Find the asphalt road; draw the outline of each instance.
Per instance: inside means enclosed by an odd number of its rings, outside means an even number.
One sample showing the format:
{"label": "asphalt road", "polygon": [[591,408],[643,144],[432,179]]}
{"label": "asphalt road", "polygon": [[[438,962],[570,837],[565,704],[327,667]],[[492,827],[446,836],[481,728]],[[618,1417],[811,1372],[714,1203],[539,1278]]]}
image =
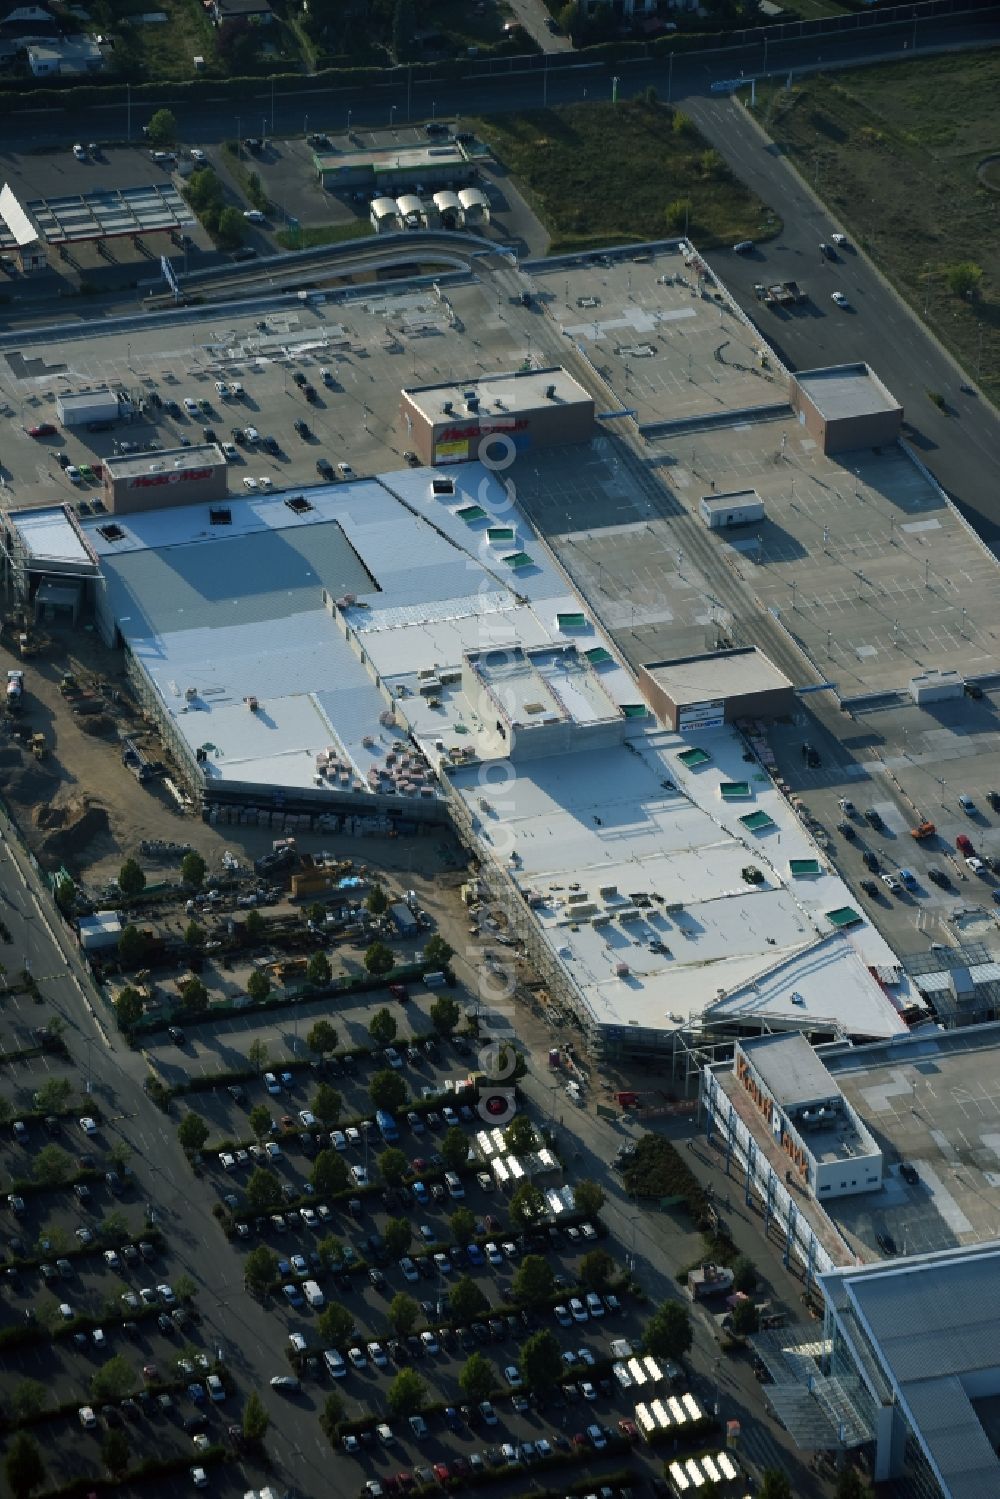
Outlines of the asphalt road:
{"label": "asphalt road", "polygon": [[[920,458],[990,544],[1000,543],[1000,499],[994,478],[1000,466],[1000,419],[994,407],[977,395],[961,390],[967,379],[901,298],[889,287],[858,247],[838,251],[837,263],[823,258],[818,248],[839,225],[795,172],[777,153],[740,104],[729,98],[700,98],[685,105],[701,130],[726,158],[734,172],[782,216],[783,232],[750,256],[718,251],[705,257],[790,368],[807,369],[860,360],[868,362],[900,402],[916,433],[911,440]],[[803,309],[784,314],[773,312],[756,302],[754,283],[797,280],[811,297]],[[947,413],[940,411],[926,396],[929,389],[945,396]],[[851,306],[841,309],[830,300],[832,291],[844,291]]]}
{"label": "asphalt road", "polygon": [[613,64],[580,62],[551,67],[551,54],[509,60],[509,67],[470,60],[468,75],[461,80],[413,78],[408,86],[405,71],[387,72],[382,83],[360,87],[321,87],[305,76],[295,93],[273,94],[263,79],[260,93],[246,100],[193,100],[174,96],[166,83],[161,97],[128,107],[124,85],[119,102],[82,111],[39,109],[4,118],[4,149],[12,152],[85,139],[139,139],[140,128],[159,107],[176,108],[186,143],[208,145],[232,138],[239,122],[246,132],[254,128],[259,114],[264,135],[302,133],[305,110],[312,130],[339,131],[346,127],[349,113],[352,128],[384,128],[424,119],[513,112],[552,104],[611,98],[613,74],[618,76],[618,98],[630,98],[652,84],[668,103],[708,94],[717,80],[808,71],[915,54],[932,50],[994,45],[1000,36],[1000,6],[967,14],[943,15],[924,20],[884,23],[878,12],[858,14],[856,29],[828,32],[802,27],[806,34],[783,40],[766,40],[764,30],[754,34],[754,41],[655,59],[638,58]]}

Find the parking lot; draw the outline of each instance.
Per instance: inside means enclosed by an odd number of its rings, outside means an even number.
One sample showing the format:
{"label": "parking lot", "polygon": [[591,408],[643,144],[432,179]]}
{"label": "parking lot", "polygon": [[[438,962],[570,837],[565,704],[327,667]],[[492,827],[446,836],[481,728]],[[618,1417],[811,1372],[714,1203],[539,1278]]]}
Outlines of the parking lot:
{"label": "parking lot", "polygon": [[[833,842],[834,857],[861,900],[900,955],[923,950],[934,942],[980,941],[1000,952],[999,907],[993,896],[1000,886],[988,866],[976,874],[955,841],[961,834],[969,839],[976,855],[1000,859],[1000,815],[990,806],[989,791],[1000,791],[1000,736],[997,731],[995,694],[990,690],[979,699],[959,698],[923,709],[910,705],[858,713],[842,750],[824,735],[821,766],[810,768],[801,761],[803,735],[815,735],[815,724],[804,712],[795,725],[771,725],[768,736],[783,774]],[[900,868],[914,871],[915,887],[890,890],[876,878],[883,871],[898,880]],[[926,820],[936,826],[934,835],[917,841],[909,832]],[[846,819],[838,803],[843,796],[853,801],[859,813]],[[884,826],[874,829],[863,818],[868,807],[878,812]],[[875,879],[879,893],[873,897],[860,888],[861,879]],[[863,856],[866,849],[878,859],[879,871],[864,868]],[[971,797],[975,810],[968,814],[958,803],[959,794]],[[856,835],[848,841],[837,829],[846,820]],[[943,886],[928,877],[932,869],[948,881]]]}

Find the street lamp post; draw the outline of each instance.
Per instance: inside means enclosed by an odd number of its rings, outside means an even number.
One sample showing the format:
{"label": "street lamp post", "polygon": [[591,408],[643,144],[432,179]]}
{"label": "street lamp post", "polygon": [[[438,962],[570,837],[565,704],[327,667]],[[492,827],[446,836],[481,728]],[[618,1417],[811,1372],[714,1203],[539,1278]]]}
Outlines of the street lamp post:
{"label": "street lamp post", "polygon": [[305,114],[303,124],[303,134],[305,137],[308,133],[308,114]]}
{"label": "street lamp post", "polygon": [[351,128],[352,110],[349,108],[347,111],[347,133],[350,134]]}
{"label": "street lamp post", "polygon": [[390,105],[389,126],[390,130],[394,128],[394,117],[397,105]]}
{"label": "street lamp post", "polygon": [[618,76],[613,76],[611,81],[612,83],[612,102],[617,104],[618,98],[618,89],[620,80]]}
{"label": "street lamp post", "polygon": [[436,101],[432,101],[432,124],[436,119]]}
{"label": "street lamp post", "polygon": [[126,83],[127,95],[127,139],[130,143],[131,137],[132,114],[131,112],[131,83]]}

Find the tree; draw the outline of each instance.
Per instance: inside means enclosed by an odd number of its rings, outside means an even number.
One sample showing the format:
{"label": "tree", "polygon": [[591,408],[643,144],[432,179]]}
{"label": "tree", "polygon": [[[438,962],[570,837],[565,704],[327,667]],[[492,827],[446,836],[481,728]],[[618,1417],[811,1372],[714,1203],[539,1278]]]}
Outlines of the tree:
{"label": "tree", "polygon": [[334,1195],[345,1190],[348,1184],[348,1169],[340,1154],[331,1149],[324,1149],[318,1153],[314,1161],[310,1179],[316,1193],[323,1197]]}
{"label": "tree", "polygon": [[184,884],[196,889],[200,889],[204,882],[207,871],[207,864],[202,855],[196,851],[191,850],[183,858],[181,864],[181,879]]}
{"label": "tree", "polygon": [[47,1386],[38,1380],[26,1378],[19,1381],[14,1389],[11,1402],[16,1419],[21,1420],[37,1413],[46,1406]]}
{"label": "tree", "polygon": [[337,1033],[332,1024],[325,1020],[318,1020],[310,1029],[306,1037],[306,1043],[310,1050],[319,1056],[323,1056],[336,1050],[338,1039]]}
{"label": "tree", "polygon": [[209,996],[207,988],[200,978],[193,975],[182,984],[179,992],[181,1008],[186,1012],[193,1013],[207,1009],[209,1004]]}
{"label": "tree", "polygon": [[387,911],[389,904],[388,897],[382,885],[376,882],[372,886],[365,903],[366,909],[370,914],[377,917],[382,915]]}
{"label": "tree", "polygon": [[691,1348],[693,1337],[690,1314],[687,1308],[675,1301],[665,1301],[652,1315],[647,1323],[642,1345],[645,1353],[677,1361],[681,1360]]}
{"label": "tree", "polygon": [[388,1411],[393,1417],[404,1417],[416,1413],[424,1403],[427,1393],[427,1386],[413,1368],[404,1367],[396,1375],[389,1387],[386,1398]]}
{"label": "tree", "polygon": [[585,1289],[599,1291],[605,1289],[610,1283],[615,1271],[615,1262],[611,1255],[602,1250],[594,1250],[587,1254],[580,1263],[578,1272],[580,1283]]}
{"label": "tree", "polygon": [[467,1275],[459,1278],[451,1288],[448,1297],[450,1311],[453,1318],[460,1323],[471,1321],[487,1310],[490,1303],[474,1279]]}
{"label": "tree", "polygon": [[735,1305],[729,1319],[729,1330],[733,1337],[742,1339],[756,1332],[759,1325],[759,1318],[756,1306],[751,1299],[741,1299]]}
{"label": "tree", "polygon": [[376,1044],[384,1047],[390,1045],[396,1037],[398,1029],[396,1020],[389,1009],[383,1007],[374,1014],[369,1024],[369,1033],[372,1039]]}
{"label": "tree", "polygon": [[246,232],[246,221],[239,210],[231,206],[226,206],[220,213],[217,232],[218,244],[223,248],[232,248],[237,247],[243,242]]}
{"label": "tree", "polygon": [[327,1395],[319,1419],[320,1427],[329,1442],[335,1446],[339,1440],[339,1427],[344,1418],[345,1410],[344,1399],[335,1391]]}
{"label": "tree", "polygon": [[594,1217],[598,1215],[606,1199],[604,1190],[600,1185],[588,1180],[582,1180],[573,1186],[574,1204],[576,1210],[590,1217]]}
{"label": "tree", "polygon": [[665,217],[668,228],[674,230],[689,229],[692,217],[692,204],[690,198],[677,198],[668,203],[665,210]]}
{"label": "tree", "polygon": [[379,1172],[384,1183],[391,1187],[398,1187],[409,1170],[409,1164],[403,1151],[396,1147],[389,1147],[378,1156],[377,1163]]}
{"label": "tree", "polygon": [[183,936],[184,943],[190,948],[198,950],[204,946],[206,935],[204,928],[195,920],[191,920],[186,926]]}
{"label": "tree", "polygon": [[352,1335],[354,1327],[354,1318],[352,1313],[340,1303],[331,1301],[324,1307],[317,1320],[317,1329],[325,1346],[337,1347],[348,1340]]}
{"label": "tree", "polygon": [[56,1145],[50,1144],[39,1150],[34,1160],[32,1171],[35,1181],[47,1186],[56,1186],[65,1182],[74,1166],[69,1154]]}
{"label": "tree", "polygon": [[115,1478],[121,1478],[129,1466],[130,1448],[126,1432],[119,1428],[113,1428],[107,1432],[102,1442],[102,1459],[109,1473]]}
{"label": "tree", "polygon": [[412,1241],[412,1226],[406,1218],[397,1217],[387,1220],[383,1230],[383,1236],[387,1251],[392,1258],[398,1258],[404,1254]]}
{"label": "tree", "polygon": [[133,986],[127,985],[119,991],[114,1003],[116,1022],[120,1031],[127,1034],[143,1017],[143,1001],[138,991]]}
{"label": "tree", "polygon": [[308,982],[316,987],[323,987],[331,983],[332,969],[328,956],[322,949],[313,953],[308,963],[306,976]]}
{"label": "tree", "polygon": [[34,1107],[42,1113],[58,1113],[64,1110],[68,1105],[73,1093],[73,1085],[68,1078],[54,1077],[47,1080],[33,1095]]}
{"label": "tree", "polygon": [[447,1169],[456,1171],[465,1166],[468,1157],[469,1145],[468,1137],[461,1128],[454,1126],[446,1131],[441,1141],[440,1152]]}
{"label": "tree", "polygon": [[252,1173],[247,1183],[246,1194],[248,1203],[255,1212],[262,1212],[275,1209],[281,1200],[280,1182],[274,1172],[258,1166]]}
{"label": "tree", "polygon": [[442,994],[434,1001],[429,1012],[433,1027],[438,1035],[443,1036],[449,1035],[455,1030],[461,1017],[461,1007],[450,995]]}
{"label": "tree", "polygon": [[126,1142],[121,1140],[114,1143],[110,1151],[110,1157],[115,1167],[120,1170],[125,1170],[132,1156],[132,1147]]}
{"label": "tree", "polygon": [[436,934],[430,937],[424,947],[423,952],[424,960],[435,968],[444,969],[453,955],[454,950],[440,935]]}
{"label": "tree", "polygon": [[146,134],[151,146],[163,146],[172,144],[176,139],[177,126],[175,117],[170,110],[163,108],[155,111],[148,124]]}
{"label": "tree", "polygon": [[261,1039],[257,1038],[249,1044],[247,1051],[247,1061],[251,1068],[257,1071],[263,1071],[269,1059],[269,1054],[267,1046]]}
{"label": "tree", "polygon": [[140,895],[146,887],[146,876],[138,862],[133,858],[128,858],[121,868],[118,877],[118,886],[123,896],[130,899]]}
{"label": "tree", "polygon": [[516,1114],[504,1131],[504,1142],[509,1152],[515,1155],[523,1155],[532,1152],[536,1147],[536,1136],[534,1128],[528,1118],[522,1114]]}
{"label": "tree", "polygon": [[200,1151],[208,1139],[210,1132],[209,1126],[201,1116],[189,1110],[181,1120],[177,1130],[178,1142],[186,1152],[190,1154]]}
{"label": "tree", "polygon": [[15,1499],[25,1499],[44,1482],[46,1471],[37,1444],[26,1434],[18,1431],[10,1441],[5,1462],[5,1470],[8,1484]]}
{"label": "tree", "polygon": [[342,1095],[329,1084],[321,1083],[316,1089],[312,1102],[312,1110],[317,1119],[328,1128],[333,1128],[341,1114],[342,1104]]}
{"label": "tree", "polygon": [[344,1246],[341,1240],[332,1235],[327,1235],[319,1243],[317,1247],[321,1259],[325,1268],[329,1269],[332,1265],[341,1265],[344,1260]]}
{"label": "tree", "polygon": [[769,1468],[763,1474],[758,1491],[758,1499],[793,1499],[791,1484],[786,1475],[777,1469]]}
{"label": "tree", "polygon": [[491,1362],[481,1353],[473,1352],[466,1361],[459,1375],[459,1384],[462,1392],[470,1403],[477,1405],[491,1396],[496,1390],[498,1383],[496,1371]]}
{"label": "tree", "polygon": [[271,1131],[272,1117],[269,1109],[262,1104],[257,1104],[251,1111],[249,1117],[249,1125],[256,1138],[260,1140]]}
{"label": "tree", "polygon": [[547,1259],[539,1255],[526,1255],[514,1276],[512,1286],[512,1292],[516,1300],[530,1306],[543,1305],[551,1300],[555,1290],[554,1273]]}
{"label": "tree", "polygon": [[476,1220],[475,1214],[467,1208],[458,1208],[450,1215],[449,1225],[456,1244],[463,1246],[469,1243],[475,1234]]}
{"label": "tree", "polygon": [[263,937],[266,931],[266,921],[258,910],[250,910],[247,914],[244,921],[244,935],[248,942],[257,942]]}
{"label": "tree", "polygon": [[185,1304],[191,1303],[198,1291],[198,1286],[194,1279],[188,1274],[182,1274],[173,1281],[173,1288],[178,1299]]}
{"label": "tree", "polygon": [[267,1431],[269,1424],[269,1415],[257,1391],[252,1391],[248,1397],[244,1408],[242,1425],[243,1435],[246,1441],[256,1444],[262,1441]]}
{"label": "tree", "polygon": [[368,972],[374,976],[384,975],[391,971],[395,963],[394,955],[385,942],[375,941],[368,948],[364,957],[364,963]]}
{"label": "tree", "polygon": [[91,1378],[91,1390],[92,1398],[100,1402],[120,1400],[131,1393],[136,1387],[137,1381],[134,1369],[127,1359],[120,1354],[108,1359],[103,1365]]}
{"label": "tree", "polygon": [[408,1088],[402,1077],[396,1072],[390,1069],[384,1069],[373,1076],[369,1086],[369,1095],[374,1107],[393,1113],[400,1109],[408,1097]]}
{"label": "tree", "polygon": [[420,1315],[421,1310],[417,1302],[404,1292],[399,1292],[393,1298],[388,1309],[388,1317],[390,1324],[397,1335],[401,1337],[407,1337],[412,1332]]}
{"label": "tree", "polygon": [[835,1488],[835,1499],[871,1499],[871,1489],[856,1468],[852,1466],[845,1466],[839,1473]]}
{"label": "tree", "polygon": [[76,884],[67,874],[61,874],[57,879],[54,893],[57,906],[64,915],[71,915],[74,909],[76,896]]}
{"label": "tree", "polygon": [[945,269],[945,279],[949,290],[954,296],[964,299],[973,300],[978,293],[983,276],[983,269],[973,262],[961,262]]}
{"label": "tree", "polygon": [[544,1329],[530,1336],[521,1346],[519,1365],[521,1376],[528,1388],[541,1394],[547,1394],[558,1384],[563,1368],[559,1343],[552,1330]]}
{"label": "tree", "polygon": [[120,932],[117,943],[117,951],[122,964],[127,967],[134,968],[141,966],[146,952],[146,938],[139,928],[129,922]]}
{"label": "tree", "polygon": [[260,1003],[267,999],[271,991],[271,984],[269,976],[262,971],[254,969],[248,977],[246,985],[246,992],[253,1001]]}
{"label": "tree", "polygon": [[733,1264],[733,1290],[745,1294],[751,1294],[756,1287],[758,1278],[756,1267],[751,1259],[745,1255],[739,1255]]}
{"label": "tree", "polygon": [[509,1215],[513,1223],[522,1228],[540,1218],[545,1209],[544,1199],[539,1188],[529,1181],[522,1181],[512,1195],[509,1204]]}

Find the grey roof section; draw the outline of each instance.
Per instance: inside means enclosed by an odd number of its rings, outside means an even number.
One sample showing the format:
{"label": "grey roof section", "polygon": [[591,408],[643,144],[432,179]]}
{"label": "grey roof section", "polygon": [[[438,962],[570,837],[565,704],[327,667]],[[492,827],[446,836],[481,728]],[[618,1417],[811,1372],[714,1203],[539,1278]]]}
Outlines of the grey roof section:
{"label": "grey roof section", "polygon": [[826,420],[838,420],[863,415],[899,410],[899,404],[866,363],[857,363],[798,373],[793,377],[801,390],[805,392]]}
{"label": "grey roof section", "polygon": [[643,664],[643,669],[675,704],[706,701],[767,691],[791,689],[791,681],[757,648],[748,648]]}
{"label": "grey roof section", "polygon": [[741,1041],[741,1048],[779,1105],[786,1108],[834,1097],[841,1091],[809,1042],[800,1034],[768,1036]]}
{"label": "grey roof section", "polygon": [[323,587],[336,597],[346,592],[365,594],[372,590],[371,579],[339,525],[329,524],[229,537],[224,550],[209,542],[132,552],[103,559],[110,606],[126,639],[282,619],[320,606]]}
{"label": "grey roof section", "polygon": [[1000,1462],[962,1384],[983,1375],[992,1390],[1000,1353],[1000,1244],[996,1242],[893,1263],[831,1272],[821,1278],[833,1305],[841,1307],[840,1324],[852,1341],[859,1335],[842,1315],[845,1302],[852,1308],[868,1345],[866,1356],[874,1356],[889,1381],[948,1499],[977,1499],[1000,1492]]}

